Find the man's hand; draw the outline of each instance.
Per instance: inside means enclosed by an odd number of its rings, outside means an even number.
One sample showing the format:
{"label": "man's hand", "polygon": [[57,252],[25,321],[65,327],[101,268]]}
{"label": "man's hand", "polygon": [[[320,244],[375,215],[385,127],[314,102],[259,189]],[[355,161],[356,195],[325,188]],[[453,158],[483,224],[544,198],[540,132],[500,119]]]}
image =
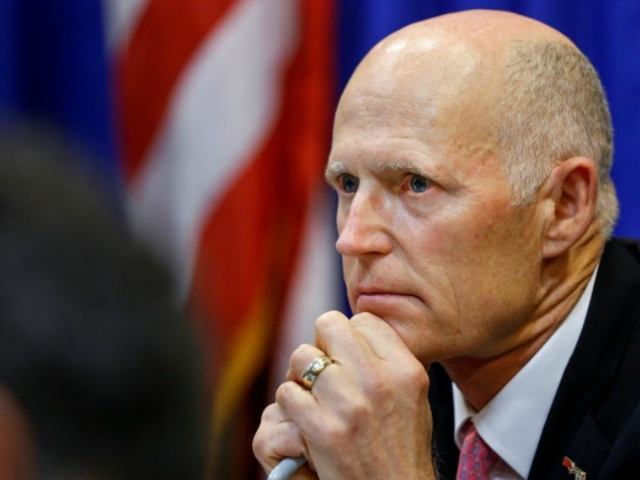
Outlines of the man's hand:
{"label": "man's hand", "polygon": [[[316,323],[315,346],[302,345],[292,354],[287,380],[276,392],[276,402],[265,410],[261,425],[254,438],[254,453],[268,472],[285,456],[305,456],[310,462],[293,478],[348,479],[435,479],[431,454],[431,414],[427,399],[429,380],[425,369],[411,353],[394,330],[381,319],[371,314],[361,313],[349,320],[339,312],[330,312],[319,317]],[[334,361],[319,374],[310,392],[302,387],[300,381],[303,373],[315,358],[325,353]]]}

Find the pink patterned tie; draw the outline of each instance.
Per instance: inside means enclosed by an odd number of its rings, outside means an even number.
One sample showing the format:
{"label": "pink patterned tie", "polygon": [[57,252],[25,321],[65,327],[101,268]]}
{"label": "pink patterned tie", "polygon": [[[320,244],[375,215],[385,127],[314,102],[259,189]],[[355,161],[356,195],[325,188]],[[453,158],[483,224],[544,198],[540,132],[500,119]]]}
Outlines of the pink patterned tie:
{"label": "pink patterned tie", "polygon": [[484,441],[477,432],[475,427],[472,422],[468,421],[464,428],[464,436],[460,454],[456,480],[489,480],[489,474],[493,468],[499,457]]}

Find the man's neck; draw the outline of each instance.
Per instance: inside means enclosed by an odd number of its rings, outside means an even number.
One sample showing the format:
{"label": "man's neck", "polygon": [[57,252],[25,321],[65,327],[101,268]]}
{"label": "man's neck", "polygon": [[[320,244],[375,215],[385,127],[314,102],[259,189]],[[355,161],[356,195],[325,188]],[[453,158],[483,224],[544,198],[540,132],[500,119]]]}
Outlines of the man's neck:
{"label": "man's neck", "polygon": [[511,337],[511,344],[498,355],[486,358],[470,357],[462,357],[444,360],[441,363],[453,381],[463,394],[466,400],[477,410],[481,410],[524,366],[540,349],[553,334],[577,303],[599,261],[604,242],[600,237],[591,237],[567,252],[565,256],[549,260],[542,270],[541,293],[542,300],[532,316]]}

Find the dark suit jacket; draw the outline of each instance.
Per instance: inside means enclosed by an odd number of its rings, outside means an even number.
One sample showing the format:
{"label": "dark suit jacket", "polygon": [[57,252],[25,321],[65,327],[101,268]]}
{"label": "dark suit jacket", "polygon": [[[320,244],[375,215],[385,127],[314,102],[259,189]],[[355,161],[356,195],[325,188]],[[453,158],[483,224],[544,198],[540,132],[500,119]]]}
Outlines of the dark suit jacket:
{"label": "dark suit jacket", "polygon": [[[587,473],[587,480],[603,480],[640,478],[640,244],[630,241],[612,240],[607,243],[601,261],[583,330],[562,378],[539,442],[529,476],[531,480],[570,480],[574,478],[561,463],[566,455],[580,468]],[[451,383],[442,367],[434,363],[429,372],[431,383],[429,395],[434,419],[434,454],[437,467],[443,479],[455,479],[459,451],[453,440],[453,413]]]}

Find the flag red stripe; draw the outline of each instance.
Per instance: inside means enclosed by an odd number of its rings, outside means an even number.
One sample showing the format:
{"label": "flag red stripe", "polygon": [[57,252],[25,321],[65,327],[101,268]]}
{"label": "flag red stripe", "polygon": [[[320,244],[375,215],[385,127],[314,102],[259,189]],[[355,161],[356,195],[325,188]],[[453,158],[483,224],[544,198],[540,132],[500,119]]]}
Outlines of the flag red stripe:
{"label": "flag red stripe", "polygon": [[216,210],[204,224],[197,256],[192,286],[192,305],[199,318],[204,318],[215,346],[216,357],[215,366],[224,368],[235,336],[243,323],[263,295],[262,289],[270,289],[271,311],[264,314],[272,319],[281,307],[283,280],[288,274],[288,268],[282,263],[288,256],[296,254],[288,223],[283,215],[284,199],[278,190],[286,189],[291,187],[284,178],[279,176],[282,165],[277,165],[283,146],[284,123],[282,110],[278,123],[261,150],[232,185],[221,200]]}
{"label": "flag red stripe", "polygon": [[[129,44],[116,63],[116,73],[117,91],[119,95],[124,172],[128,181],[134,180],[140,170],[161,124],[174,89],[195,51],[200,47],[203,40],[222,19],[235,0],[216,0],[212,1],[192,0],[150,0],[132,34]],[[161,52],[154,61],[150,61],[150,52]],[[171,21],[173,28],[167,28],[167,18]]]}
{"label": "flag red stripe", "polygon": [[263,147],[227,191],[204,225],[196,259],[191,302],[199,312],[199,317],[215,319],[209,323],[210,335],[217,340],[217,365],[224,365],[232,340],[252,308],[265,297],[269,299],[268,311],[264,312],[264,319],[276,334],[293,268],[297,260],[306,210],[313,190],[323,185],[322,171],[329,150],[331,117],[334,106],[331,19],[332,1],[302,2],[301,40],[293,61],[289,64],[282,86],[283,98],[275,127],[267,137]]}
{"label": "flag red stripe", "polygon": [[256,462],[252,461],[250,438],[257,428],[258,413],[266,402],[268,370],[282,325],[282,319],[295,265],[299,261],[307,208],[315,191],[323,186],[322,170],[329,150],[331,117],[334,107],[332,55],[332,13],[334,6],[330,0],[301,1],[300,38],[296,54],[284,75],[281,89],[283,96],[276,123],[260,150],[236,179],[205,223],[196,258],[191,302],[205,322],[204,331],[208,333],[214,401],[212,433],[206,478],[214,478],[223,472],[231,471],[239,478],[256,478]]}

